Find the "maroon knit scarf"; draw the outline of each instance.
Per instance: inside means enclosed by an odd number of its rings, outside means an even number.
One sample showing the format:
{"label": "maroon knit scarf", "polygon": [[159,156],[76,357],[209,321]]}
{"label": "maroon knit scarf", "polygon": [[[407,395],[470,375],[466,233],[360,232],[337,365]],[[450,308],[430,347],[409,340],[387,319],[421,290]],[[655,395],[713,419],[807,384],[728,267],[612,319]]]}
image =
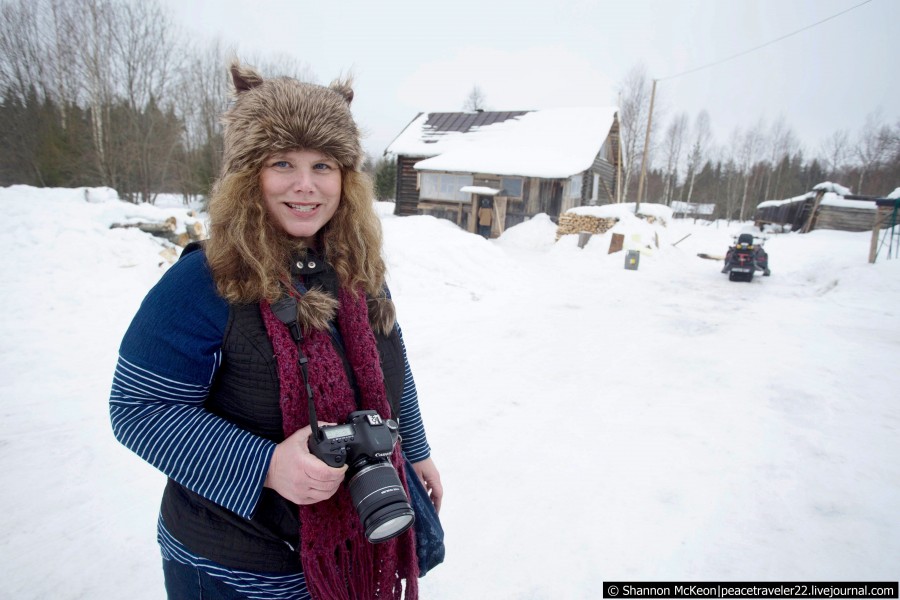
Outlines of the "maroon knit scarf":
{"label": "maroon knit scarf", "polygon": [[[342,600],[401,599],[403,591],[402,579],[406,580],[406,600],[415,600],[418,596],[417,580],[418,572],[413,528],[386,542],[373,545],[366,540],[358,514],[352,504],[347,484],[343,483],[333,498],[314,504],[300,506],[301,558],[309,591],[316,600]],[[356,300],[342,289],[339,293],[338,325],[347,359],[354,374],[363,409],[377,411],[385,418],[390,415],[375,338],[369,323],[365,295],[360,293]],[[328,332],[313,330],[304,336],[301,349],[308,359],[309,382],[313,390],[318,420],[322,422],[345,423],[348,415],[358,408],[341,359],[333,346]],[[280,401],[285,437],[309,424],[307,400],[297,362],[297,347],[287,328],[273,313],[268,303],[264,301],[260,305],[265,326],[275,351],[280,383]],[[391,460],[409,494],[399,445]]]}

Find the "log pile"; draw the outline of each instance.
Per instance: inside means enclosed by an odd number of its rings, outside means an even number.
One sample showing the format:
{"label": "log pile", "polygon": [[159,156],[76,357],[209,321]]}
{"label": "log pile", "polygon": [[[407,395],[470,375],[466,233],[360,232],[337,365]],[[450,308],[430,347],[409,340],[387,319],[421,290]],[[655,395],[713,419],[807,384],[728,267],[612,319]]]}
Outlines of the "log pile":
{"label": "log pile", "polygon": [[580,215],[568,212],[560,215],[556,235],[557,242],[563,235],[584,233],[597,234],[604,234],[618,223],[618,218],[602,218],[585,215]]}
{"label": "log pile", "polygon": [[121,228],[136,228],[142,231],[164,239],[178,246],[183,247],[192,241],[198,241],[206,238],[205,228],[200,220],[185,224],[185,230],[181,232],[177,231],[177,220],[173,215],[163,222],[114,223],[110,225],[110,229]]}

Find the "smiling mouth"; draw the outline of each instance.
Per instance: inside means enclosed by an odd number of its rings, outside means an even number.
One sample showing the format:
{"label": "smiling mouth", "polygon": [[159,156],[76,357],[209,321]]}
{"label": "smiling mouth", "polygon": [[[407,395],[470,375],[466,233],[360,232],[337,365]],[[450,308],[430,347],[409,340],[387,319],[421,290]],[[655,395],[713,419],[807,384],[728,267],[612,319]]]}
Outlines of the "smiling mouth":
{"label": "smiling mouth", "polygon": [[306,213],[311,212],[316,209],[319,205],[305,205],[286,203],[289,208],[294,211]]}

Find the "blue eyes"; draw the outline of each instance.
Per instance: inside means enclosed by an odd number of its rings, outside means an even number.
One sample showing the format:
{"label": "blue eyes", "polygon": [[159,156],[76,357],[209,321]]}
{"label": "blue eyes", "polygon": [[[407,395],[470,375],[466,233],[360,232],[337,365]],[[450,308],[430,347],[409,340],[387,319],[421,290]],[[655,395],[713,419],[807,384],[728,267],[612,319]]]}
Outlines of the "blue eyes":
{"label": "blue eyes", "polygon": [[[270,165],[272,168],[276,168],[283,169],[292,168],[293,166],[289,161],[283,160],[279,160],[271,163]],[[313,170],[320,171],[328,171],[334,168],[331,164],[323,162],[315,163],[312,167]]]}

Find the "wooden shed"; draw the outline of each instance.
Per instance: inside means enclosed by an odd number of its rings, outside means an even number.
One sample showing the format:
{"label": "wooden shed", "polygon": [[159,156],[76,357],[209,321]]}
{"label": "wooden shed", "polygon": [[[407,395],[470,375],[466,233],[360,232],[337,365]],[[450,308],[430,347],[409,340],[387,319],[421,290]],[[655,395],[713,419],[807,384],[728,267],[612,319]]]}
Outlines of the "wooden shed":
{"label": "wooden shed", "polygon": [[547,213],[555,222],[568,208],[615,202],[619,147],[619,128],[616,107],[579,107],[523,111],[484,111],[457,113],[419,113],[384,152],[397,158],[397,180],[395,213],[399,215],[427,214],[451,220],[472,232],[484,225],[484,207],[491,207],[490,234],[494,238],[506,229],[540,213]]}
{"label": "wooden shed", "polygon": [[806,232],[816,229],[827,229],[849,231],[869,231],[874,227],[876,210],[875,197],[860,196],[851,194],[848,188],[828,182],[816,185],[811,192],[785,200],[766,201],[758,205],[753,218],[757,226],[768,224],[788,225],[792,231]]}

